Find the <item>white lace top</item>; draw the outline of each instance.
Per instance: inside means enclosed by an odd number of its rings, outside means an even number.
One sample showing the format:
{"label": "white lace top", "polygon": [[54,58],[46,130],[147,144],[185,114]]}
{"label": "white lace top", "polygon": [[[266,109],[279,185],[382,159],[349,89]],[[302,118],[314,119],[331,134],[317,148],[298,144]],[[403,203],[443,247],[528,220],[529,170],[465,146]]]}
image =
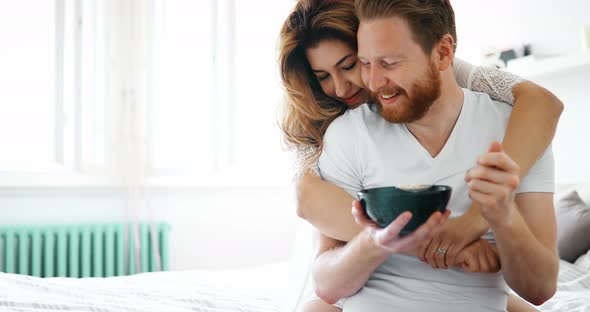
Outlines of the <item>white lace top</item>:
{"label": "white lace top", "polygon": [[512,90],[517,84],[526,80],[511,73],[491,67],[479,67],[471,64],[460,59],[455,59],[453,66],[456,79],[460,86],[474,91],[486,93],[494,100],[504,102],[512,105],[514,101]]}
{"label": "white lace top", "polygon": [[[475,66],[463,60],[456,58],[453,64],[454,73],[459,86],[474,91],[486,93],[494,100],[504,102],[512,105],[514,102],[514,97],[511,90],[518,84],[526,80],[511,73],[491,67],[487,67]],[[295,163],[299,175],[303,170],[300,169],[301,160],[309,151],[298,150],[295,155],[296,159]],[[319,170],[316,163],[310,168],[319,176]]]}

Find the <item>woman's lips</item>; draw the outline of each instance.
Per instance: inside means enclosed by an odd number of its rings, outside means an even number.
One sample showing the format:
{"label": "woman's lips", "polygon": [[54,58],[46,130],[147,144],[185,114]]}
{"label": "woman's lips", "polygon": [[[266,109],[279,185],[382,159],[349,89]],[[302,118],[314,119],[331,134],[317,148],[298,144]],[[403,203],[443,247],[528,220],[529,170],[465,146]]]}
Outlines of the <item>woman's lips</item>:
{"label": "woman's lips", "polygon": [[356,104],[359,100],[362,93],[363,89],[359,89],[354,95],[348,98],[343,98],[343,100],[347,105],[351,105]]}

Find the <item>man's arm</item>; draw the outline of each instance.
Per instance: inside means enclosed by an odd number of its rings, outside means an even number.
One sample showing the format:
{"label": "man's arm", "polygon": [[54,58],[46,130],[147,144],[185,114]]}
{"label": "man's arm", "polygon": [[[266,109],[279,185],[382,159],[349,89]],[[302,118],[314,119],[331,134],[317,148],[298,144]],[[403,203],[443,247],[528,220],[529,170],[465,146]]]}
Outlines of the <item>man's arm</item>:
{"label": "man's arm", "polygon": [[556,291],[559,260],[556,247],[556,223],[553,202],[553,193],[523,193],[517,195],[515,201],[516,208],[512,215],[512,222],[493,227],[499,252],[505,279],[509,286],[523,298],[536,305],[540,305],[552,297]]}
{"label": "man's arm", "polygon": [[469,196],[480,205],[482,214],[489,224],[494,233],[506,281],[521,297],[534,304],[539,305],[552,297],[556,290],[558,266],[559,259],[556,250],[556,224],[553,206],[552,193],[548,193],[553,183],[553,158],[550,148],[535,165],[519,190],[524,189],[521,194],[514,195],[521,182],[518,176],[520,168],[502,149],[498,142],[493,142],[487,154],[478,158],[478,166],[470,170],[466,177],[470,187]]}
{"label": "man's arm", "polygon": [[450,210],[443,215],[439,212],[435,212],[428,220],[411,234],[400,238],[399,233],[411,218],[411,212],[406,212],[397,217],[391,224],[384,228],[380,228],[364,216],[359,200],[353,203],[353,213],[358,223],[363,225],[364,229],[355,238],[345,245],[341,242],[320,234],[319,239],[319,253],[313,265],[313,273],[316,293],[320,298],[328,303],[332,304],[345,297],[353,295],[364,285],[371,275],[387,258],[396,253],[415,254],[418,246],[431,237],[434,230],[440,227],[442,223],[448,219]]}

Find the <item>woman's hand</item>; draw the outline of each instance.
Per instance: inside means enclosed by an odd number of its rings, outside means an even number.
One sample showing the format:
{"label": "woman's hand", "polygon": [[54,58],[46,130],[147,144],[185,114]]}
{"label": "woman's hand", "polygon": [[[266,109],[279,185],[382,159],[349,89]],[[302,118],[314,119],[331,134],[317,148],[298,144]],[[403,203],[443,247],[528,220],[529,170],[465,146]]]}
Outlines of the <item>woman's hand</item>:
{"label": "woman's hand", "polygon": [[479,239],[464,248],[457,256],[454,266],[459,266],[466,272],[493,273],[498,272],[501,268],[501,266],[497,249],[484,239]]}
{"label": "woman's hand", "polygon": [[488,228],[487,222],[482,217],[477,207],[472,207],[470,210],[461,216],[448,220],[438,231],[433,234],[433,239],[420,247],[417,256],[423,261],[435,268],[442,269],[446,269],[455,264],[457,255],[468,245],[473,242],[478,240],[481,236],[487,232]]}

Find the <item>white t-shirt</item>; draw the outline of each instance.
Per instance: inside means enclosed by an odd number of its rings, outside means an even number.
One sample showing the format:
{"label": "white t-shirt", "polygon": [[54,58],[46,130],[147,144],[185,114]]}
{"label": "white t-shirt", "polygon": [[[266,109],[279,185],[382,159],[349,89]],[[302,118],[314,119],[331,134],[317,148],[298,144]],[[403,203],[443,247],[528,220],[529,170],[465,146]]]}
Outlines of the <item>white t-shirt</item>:
{"label": "white t-shirt", "polygon": [[[361,189],[389,186],[424,184],[443,184],[451,186],[453,190],[447,209],[452,211],[451,217],[461,216],[471,205],[471,200],[468,196],[468,186],[464,180],[467,170],[475,166],[477,157],[485,153],[493,140],[502,141],[512,107],[502,102],[492,101],[487,94],[464,90],[464,101],[460,115],[450,136],[441,152],[433,159],[403,124],[396,124],[386,121],[368,105],[363,105],[354,110],[349,110],[330,125],[324,137],[324,148],[319,160],[319,167],[322,178],[344,189],[355,198]],[[450,307],[452,311],[469,311],[475,307],[487,306],[492,311],[504,311],[506,307],[506,286],[500,272],[495,274],[466,273],[459,269],[436,270],[416,258],[402,255],[394,255],[375,272],[362,290],[345,301],[346,311],[376,311],[384,307],[374,306],[380,302],[387,302],[387,307],[409,308],[420,312],[420,304],[424,309],[436,307],[438,312],[443,311],[437,302],[455,302],[456,306]],[[554,192],[554,174],[553,155],[550,146],[523,180],[517,192]],[[494,240],[491,232],[486,235],[487,239]],[[444,287],[445,291],[441,292],[439,287]]]}

